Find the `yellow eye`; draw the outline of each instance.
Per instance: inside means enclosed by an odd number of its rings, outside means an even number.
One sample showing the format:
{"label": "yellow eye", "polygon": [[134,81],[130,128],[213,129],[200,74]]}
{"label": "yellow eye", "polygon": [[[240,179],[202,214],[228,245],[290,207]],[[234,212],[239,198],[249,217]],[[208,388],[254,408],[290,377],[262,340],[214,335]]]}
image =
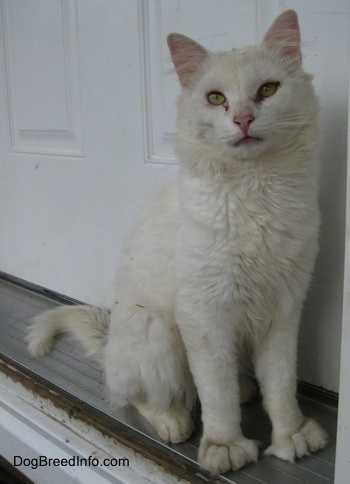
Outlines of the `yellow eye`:
{"label": "yellow eye", "polygon": [[226,101],[226,97],[221,92],[215,91],[211,91],[213,92],[209,92],[207,96],[208,102],[213,105],[221,105],[225,103]]}
{"label": "yellow eye", "polygon": [[262,85],[259,89],[257,94],[259,99],[263,99],[269,97],[270,97],[275,94],[280,84],[279,82],[269,82],[267,83]]}

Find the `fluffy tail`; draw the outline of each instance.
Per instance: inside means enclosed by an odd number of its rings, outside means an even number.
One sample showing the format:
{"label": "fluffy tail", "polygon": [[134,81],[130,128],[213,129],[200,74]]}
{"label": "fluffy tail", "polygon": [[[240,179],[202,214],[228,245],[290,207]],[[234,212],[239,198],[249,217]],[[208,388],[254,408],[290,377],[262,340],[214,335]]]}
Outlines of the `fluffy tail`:
{"label": "fluffy tail", "polygon": [[65,332],[71,333],[83,346],[86,352],[86,356],[91,356],[101,363],[103,360],[103,349],[106,343],[110,317],[109,311],[89,306],[78,305],[80,306],[64,306],[51,310],[45,312],[35,318],[26,338],[28,343],[28,349],[31,355],[36,356],[41,356],[48,352],[52,344],[53,339],[58,333]]}

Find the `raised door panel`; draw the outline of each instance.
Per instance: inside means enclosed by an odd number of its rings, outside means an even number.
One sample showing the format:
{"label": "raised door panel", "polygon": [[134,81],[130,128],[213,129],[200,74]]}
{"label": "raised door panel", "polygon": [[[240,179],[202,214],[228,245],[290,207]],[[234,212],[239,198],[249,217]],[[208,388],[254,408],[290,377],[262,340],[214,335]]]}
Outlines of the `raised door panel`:
{"label": "raised door panel", "polygon": [[17,153],[81,156],[83,152],[80,111],[78,56],[76,34],[76,4],[74,0],[33,0],[29,2],[7,1],[1,3],[1,18],[3,35],[4,65],[6,84],[7,118],[9,134],[10,152]]}

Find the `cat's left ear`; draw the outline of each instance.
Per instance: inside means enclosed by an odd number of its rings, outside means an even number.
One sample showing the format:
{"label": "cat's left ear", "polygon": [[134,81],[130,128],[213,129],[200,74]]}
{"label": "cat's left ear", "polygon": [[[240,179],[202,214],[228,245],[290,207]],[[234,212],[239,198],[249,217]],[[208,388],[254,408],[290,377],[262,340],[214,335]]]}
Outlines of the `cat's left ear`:
{"label": "cat's left ear", "polygon": [[175,67],[182,87],[189,87],[194,81],[195,75],[202,63],[206,60],[209,55],[208,51],[198,43],[182,34],[172,33],[168,35],[167,40],[173,63]]}
{"label": "cat's left ear", "polygon": [[292,10],[287,10],[277,17],[267,32],[264,38],[263,43],[268,46],[278,50],[282,56],[286,58],[293,63],[302,64],[301,41],[298,19],[296,12]]}

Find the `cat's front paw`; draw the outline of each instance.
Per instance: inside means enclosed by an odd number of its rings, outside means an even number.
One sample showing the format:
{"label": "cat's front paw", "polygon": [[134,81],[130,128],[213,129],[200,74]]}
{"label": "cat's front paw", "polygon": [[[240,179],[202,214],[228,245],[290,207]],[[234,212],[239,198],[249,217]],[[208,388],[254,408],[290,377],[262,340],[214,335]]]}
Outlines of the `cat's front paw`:
{"label": "cat's front paw", "polygon": [[203,436],[199,449],[198,460],[201,466],[212,474],[220,474],[232,470],[236,470],[251,462],[256,462],[258,458],[258,446],[256,441],[247,439],[243,437],[234,442],[226,444],[221,444],[213,441]]}
{"label": "cat's front paw", "polygon": [[276,441],[265,451],[265,455],[273,455],[279,458],[293,463],[296,457],[299,458],[309,455],[309,454],[323,448],[327,442],[327,434],[317,422],[311,419],[305,419],[302,425],[295,433],[288,437]]}

